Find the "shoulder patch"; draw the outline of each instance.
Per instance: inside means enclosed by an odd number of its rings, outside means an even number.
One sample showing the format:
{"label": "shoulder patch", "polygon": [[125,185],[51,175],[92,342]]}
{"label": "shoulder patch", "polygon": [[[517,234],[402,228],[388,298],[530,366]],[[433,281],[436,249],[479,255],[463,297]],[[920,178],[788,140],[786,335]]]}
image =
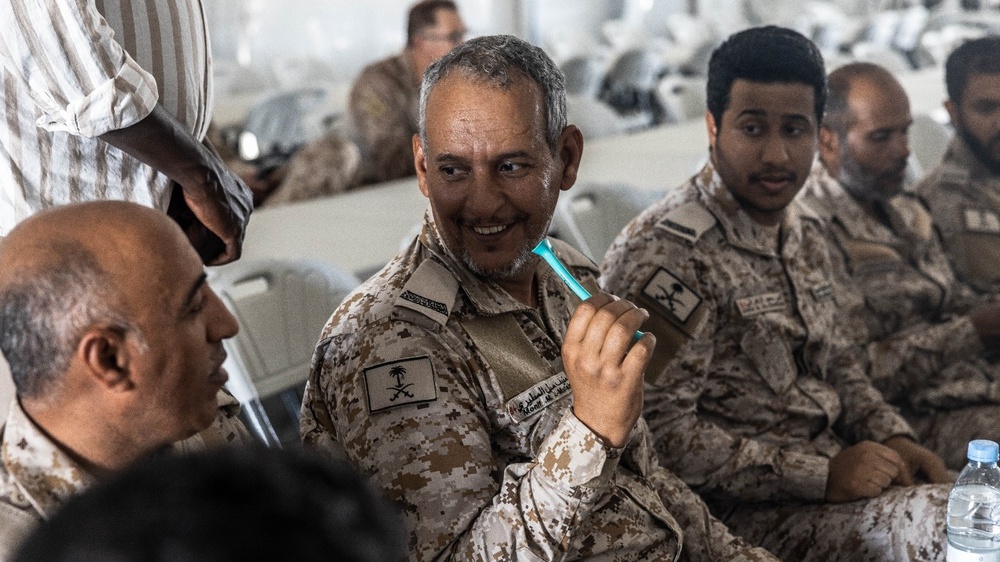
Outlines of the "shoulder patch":
{"label": "shoulder patch", "polygon": [[441,264],[431,259],[426,259],[418,266],[404,286],[403,290],[395,302],[395,306],[411,309],[428,317],[442,325],[446,324],[458,292],[458,282],[452,274]]}
{"label": "shoulder patch", "polygon": [[966,208],[963,212],[964,224],[967,231],[974,232],[992,234],[1000,233],[1000,216],[990,210],[972,209]]}
{"label": "shoulder patch", "polygon": [[642,290],[642,294],[658,305],[663,310],[682,324],[686,322],[702,302],[702,297],[696,293],[675,275],[663,268],[659,268],[645,285]]}
{"label": "shoulder patch", "polygon": [[434,370],[429,356],[418,356],[385,363],[363,369],[365,380],[369,411],[373,413],[391,408],[410,404],[434,401],[437,397]]}
{"label": "shoulder patch", "polygon": [[716,225],[716,218],[703,205],[696,201],[691,201],[667,212],[661,220],[655,226],[691,242],[696,242],[706,232]]}

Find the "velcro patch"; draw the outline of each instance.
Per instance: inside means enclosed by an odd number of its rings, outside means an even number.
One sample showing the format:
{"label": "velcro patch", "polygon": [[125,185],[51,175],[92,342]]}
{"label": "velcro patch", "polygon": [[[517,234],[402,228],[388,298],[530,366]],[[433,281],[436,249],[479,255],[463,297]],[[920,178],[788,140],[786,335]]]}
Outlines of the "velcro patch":
{"label": "velcro patch", "polygon": [[659,268],[642,289],[642,293],[683,324],[700,305],[703,299],[675,275],[662,268]]}
{"label": "velcro patch", "polygon": [[780,292],[772,292],[743,298],[737,300],[736,305],[740,313],[744,317],[748,317],[771,312],[781,311],[785,309],[785,300],[783,296]]}
{"label": "velcro patch", "polygon": [[368,398],[369,411],[373,413],[399,406],[437,400],[433,366],[428,356],[419,356],[385,363],[364,369],[365,382]]}
{"label": "velcro patch", "polygon": [[811,291],[815,300],[817,301],[821,301],[829,299],[833,297],[833,285],[829,282],[825,282],[812,287]]}
{"label": "velcro patch", "polygon": [[1000,233],[1000,217],[995,213],[987,210],[965,209],[964,214],[966,231],[992,234],[996,233]]}
{"label": "velcro patch", "polygon": [[542,410],[571,392],[571,386],[564,372],[536,384],[508,401],[506,405],[507,411],[513,420],[518,423]]}

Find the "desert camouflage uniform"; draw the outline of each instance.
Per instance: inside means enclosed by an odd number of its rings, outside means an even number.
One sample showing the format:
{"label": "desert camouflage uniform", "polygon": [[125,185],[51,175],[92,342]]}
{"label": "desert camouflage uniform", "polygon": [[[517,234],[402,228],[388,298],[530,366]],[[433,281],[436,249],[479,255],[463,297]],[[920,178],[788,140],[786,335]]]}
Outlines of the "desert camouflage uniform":
{"label": "desert camouflage uniform", "polygon": [[[5,425],[0,428],[0,561],[9,560],[27,533],[43,520],[47,520],[70,498],[91,486],[97,480],[55,444],[27,416],[17,400],[12,403]],[[239,418],[239,403],[228,393],[219,391],[219,413],[210,427],[189,438],[171,445],[171,451],[183,454],[204,450],[206,446],[215,446],[230,443],[250,444],[251,438]]]}
{"label": "desert camouflage uniform", "polygon": [[914,190],[926,203],[942,236],[944,247],[957,277],[981,294],[993,296],[1000,295],[1000,176],[991,173],[978,159],[960,137],[956,136],[952,141],[941,163],[914,186]]}
{"label": "desert camouflage uniform", "polygon": [[356,176],[360,161],[360,153],[356,146],[335,132],[330,132],[321,138],[311,142],[296,152],[287,165],[285,175],[280,184],[264,202],[264,206],[273,206],[338,194],[349,190],[355,186]]}
{"label": "desert camouflage uniform", "polygon": [[380,61],[366,67],[358,77],[350,93],[349,110],[361,154],[361,184],[377,183],[415,175],[412,146],[412,137],[418,130],[420,82],[416,81],[406,51],[394,57]]}
{"label": "desert camouflage uniform", "polygon": [[966,444],[974,438],[1000,439],[1000,369],[982,356],[982,341],[966,313],[981,300],[967,287],[957,282],[925,206],[909,193],[901,194],[880,207],[890,226],[868,215],[862,207],[820,164],[814,168],[801,196],[803,202],[816,212],[829,224],[833,244],[832,259],[836,274],[853,300],[840,305],[842,310],[848,305],[861,325],[844,333],[867,349],[867,373],[888,402],[898,405],[917,431],[921,442],[943,457],[950,468],[960,469],[966,463]]}
{"label": "desert camouflage uniform", "polygon": [[657,349],[647,374],[645,412],[661,461],[696,489],[734,532],[788,560],[943,560],[945,506],[949,485],[894,489],[873,500],[834,505],[824,503],[829,461],[848,444],[868,440],[881,442],[893,436],[914,436],[909,426],[871,386],[852,353],[844,353],[835,319],[835,289],[827,247],[818,217],[796,201],[790,205],[779,232],[767,233],[741,209],[711,166],[640,215],[623,231],[606,255],[601,279],[606,289],[650,310],[651,318],[644,327],[657,335]]}
{"label": "desert camouflage uniform", "polygon": [[[343,452],[400,506],[411,533],[409,547],[412,560],[541,561],[586,559],[607,561],[660,560],[772,560],[771,555],[748,546],[709,515],[705,504],[674,475],[658,466],[647,426],[640,418],[625,449],[610,449],[572,414],[570,384],[562,370],[561,343],[572,311],[580,302],[544,264],[537,265],[538,308],[526,307],[494,284],[476,276],[444,249],[429,217],[417,241],[353,293],[333,315],[321,337],[303,402],[302,431],[305,444],[336,454]],[[577,275],[596,289],[594,264],[567,245],[553,240],[557,253]]]}

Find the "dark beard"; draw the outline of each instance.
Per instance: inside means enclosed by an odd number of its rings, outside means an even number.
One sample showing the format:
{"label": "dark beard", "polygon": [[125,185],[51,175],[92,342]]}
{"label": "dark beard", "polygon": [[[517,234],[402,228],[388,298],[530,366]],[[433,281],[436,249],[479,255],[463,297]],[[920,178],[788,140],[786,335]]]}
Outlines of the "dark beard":
{"label": "dark beard", "polygon": [[[956,131],[972,152],[979,161],[985,167],[994,175],[1000,175],[1000,160],[993,157],[986,145],[981,142],[969,132],[965,126],[964,121],[960,119]],[[1000,135],[996,135],[991,141],[991,143],[1000,143]]]}

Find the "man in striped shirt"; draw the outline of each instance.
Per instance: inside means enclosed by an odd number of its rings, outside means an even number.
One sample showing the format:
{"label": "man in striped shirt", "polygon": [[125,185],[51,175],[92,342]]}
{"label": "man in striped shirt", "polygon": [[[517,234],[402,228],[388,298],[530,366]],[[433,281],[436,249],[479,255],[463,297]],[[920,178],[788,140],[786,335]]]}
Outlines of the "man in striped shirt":
{"label": "man in striped shirt", "polygon": [[180,221],[205,263],[218,264],[238,259],[251,205],[249,190],[236,176],[230,173],[204,138],[209,123],[212,99],[210,54],[202,0],[70,0],[51,2],[9,1],[0,6],[0,93],[5,101],[0,110],[0,237],[5,236],[17,223],[43,208],[92,199],[121,199],[168,211]]}

